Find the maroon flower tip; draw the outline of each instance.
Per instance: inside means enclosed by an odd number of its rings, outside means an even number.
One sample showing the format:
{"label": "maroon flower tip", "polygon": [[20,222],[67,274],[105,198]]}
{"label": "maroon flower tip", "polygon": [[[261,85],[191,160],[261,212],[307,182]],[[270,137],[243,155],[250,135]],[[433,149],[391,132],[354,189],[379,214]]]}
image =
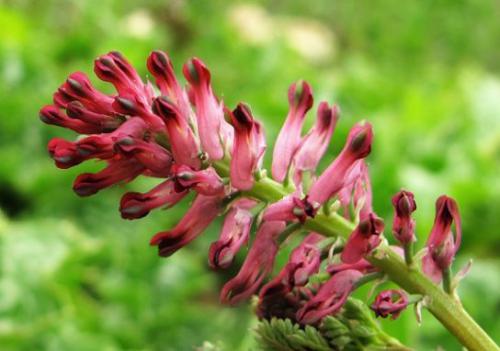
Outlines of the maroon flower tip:
{"label": "maroon flower tip", "polygon": [[144,200],[142,193],[132,192],[130,193],[126,193],[122,198],[120,202],[120,206],[119,210],[123,219],[136,219],[144,217],[150,212],[148,208],[143,205]]}
{"label": "maroon flower tip", "polygon": [[392,315],[392,319],[396,319],[403,310],[407,307],[409,303],[408,296],[403,290],[399,289],[400,290],[389,290],[383,291],[378,294],[374,302],[371,306],[371,308],[375,313],[377,317],[385,318]]}
{"label": "maroon flower tip", "polygon": [[171,99],[170,99],[166,96],[161,96],[157,98],[156,98],[153,103],[153,112],[164,118],[170,118],[176,115],[176,111],[173,103]]}
{"label": "maroon flower tip", "polygon": [[445,195],[441,195],[436,202],[436,212],[440,220],[447,223],[453,221],[454,214],[458,213],[458,205],[454,199]]}
{"label": "maroon flower tip", "polygon": [[56,122],[62,119],[63,119],[61,112],[59,110],[56,106],[52,105],[49,105],[45,106],[40,110],[39,115],[41,121],[47,124],[56,124]]}
{"label": "maroon flower tip", "polygon": [[365,123],[364,125],[353,128],[353,132],[350,138],[351,140],[349,145],[349,149],[352,153],[356,155],[357,158],[363,158],[367,156],[371,152],[371,148],[373,137],[373,132],[372,127],[370,123]]}
{"label": "maroon flower tip", "polygon": [[100,189],[95,183],[93,179],[94,175],[89,173],[85,173],[79,175],[75,180],[73,187],[74,192],[78,195],[82,197],[90,196],[97,193]]}
{"label": "maroon flower tip", "polygon": [[305,81],[301,80],[290,86],[288,94],[289,103],[292,108],[296,109],[300,109],[304,111],[308,111],[312,107],[313,103],[313,98],[311,86]]}
{"label": "maroon flower tip", "polygon": [[77,152],[77,148],[75,144],[66,140],[58,138],[53,138],[48,144],[48,150],[50,155],[54,160],[58,168],[66,169],[78,164],[83,161],[81,155]]}
{"label": "maroon flower tip", "polygon": [[384,229],[384,224],[383,220],[379,217],[372,213],[370,213],[367,218],[363,220],[359,223],[359,227],[360,233],[366,236],[375,235],[380,235]]}
{"label": "maroon flower tip", "polygon": [[392,203],[396,211],[397,216],[402,217],[406,217],[410,216],[412,212],[413,212],[418,208],[415,201],[413,192],[402,190],[396,194],[392,199]]}
{"label": "maroon flower tip", "polygon": [[137,106],[132,100],[122,97],[119,96],[115,98],[115,102],[114,107],[118,107],[117,110],[124,113],[133,113],[137,111]]}
{"label": "maroon flower tip", "polygon": [[170,68],[171,64],[171,63],[168,57],[164,52],[160,51],[153,51],[150,55],[147,61],[147,66],[151,73],[153,73],[157,75],[161,75],[165,74],[168,69]]}
{"label": "maroon flower tip", "polygon": [[250,107],[246,104],[242,103],[239,103],[232,113],[233,119],[232,117],[233,126],[237,129],[248,129],[252,128],[254,120],[251,111]]}
{"label": "maroon flower tip", "polygon": [[193,58],[187,62],[183,67],[183,73],[188,82],[193,85],[197,85],[201,83],[208,84],[210,83],[210,73],[206,66],[199,58]]}

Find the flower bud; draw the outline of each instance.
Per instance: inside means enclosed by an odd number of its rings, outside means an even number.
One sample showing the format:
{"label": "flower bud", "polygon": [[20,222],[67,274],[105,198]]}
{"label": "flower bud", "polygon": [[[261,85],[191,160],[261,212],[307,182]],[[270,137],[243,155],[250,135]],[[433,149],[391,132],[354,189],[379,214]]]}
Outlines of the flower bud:
{"label": "flower bud", "polygon": [[[436,202],[436,215],[433,227],[426,244],[427,249],[427,253],[422,260],[422,267],[424,272],[436,282],[442,281],[442,272],[450,267],[455,255],[459,248],[461,241],[462,232],[461,227],[461,220],[457,204],[453,198],[441,195]],[[455,236],[453,233],[452,226],[455,222]]]}
{"label": "flower bud", "polygon": [[377,317],[387,318],[390,315],[392,319],[396,319],[403,310],[407,307],[409,303],[408,296],[403,290],[399,289],[397,290],[385,290],[378,294],[374,302],[371,307]]}
{"label": "flower bud", "polygon": [[415,221],[411,217],[411,215],[417,208],[413,193],[403,190],[399,192],[392,198],[392,202],[395,209],[395,214],[393,224],[393,232],[396,239],[404,245],[416,240],[415,235]]}

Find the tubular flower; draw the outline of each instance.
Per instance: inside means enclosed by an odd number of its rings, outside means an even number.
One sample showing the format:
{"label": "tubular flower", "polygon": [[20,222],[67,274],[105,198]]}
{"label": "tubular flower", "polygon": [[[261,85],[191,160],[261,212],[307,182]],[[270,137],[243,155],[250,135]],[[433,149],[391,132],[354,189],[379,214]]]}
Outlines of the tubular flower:
{"label": "tubular flower", "polygon": [[275,257],[278,250],[277,236],[285,229],[285,223],[277,221],[262,222],[262,224],[257,232],[254,242],[238,274],[224,285],[221,292],[220,298],[223,303],[232,304],[236,304],[248,298],[256,292],[265,277],[272,272]]}
{"label": "tubular flower", "polygon": [[230,176],[232,186],[240,190],[248,190],[254,185],[254,173],[259,167],[266,148],[265,139],[261,125],[254,119],[248,106],[244,104],[240,103],[234,111],[230,115],[231,121],[235,131],[234,135],[234,139],[230,169]]}
{"label": "tubular flower", "polygon": [[339,118],[339,111],[338,107],[334,105],[330,108],[327,102],[321,102],[318,108],[316,122],[315,124],[302,140],[294,156],[294,165],[297,172],[301,175],[301,173],[307,171],[314,172],[319,162],[326,151],[329,144],[337,122]]}
{"label": "tubular flower", "polygon": [[168,56],[164,53],[160,51],[153,51],[150,55],[147,61],[147,66],[149,71],[154,76],[156,84],[159,87],[161,94],[171,100],[177,107],[181,116],[188,122],[192,123],[192,114],[187,93],[180,85],[175,75],[172,64]]}
{"label": "tubular flower", "polygon": [[321,235],[314,233],[310,233],[302,242],[291,254],[290,259],[282,271],[282,280],[290,287],[303,286],[307,284],[309,277],[319,271],[321,260],[321,251],[316,244],[325,238]]}
{"label": "tubular flower", "polygon": [[196,191],[197,193],[209,196],[224,194],[224,185],[222,180],[214,169],[210,167],[203,170],[197,171],[192,170],[191,168],[185,165],[175,165],[173,171],[176,183],[176,190],[181,191],[190,188]]}
{"label": "tubular flower", "polygon": [[227,144],[231,142],[233,132],[228,124],[224,119],[224,111],[223,104],[219,102],[213,93],[210,82],[211,78],[210,73],[201,60],[194,58],[183,66],[183,72],[190,85],[194,105],[196,108],[196,114],[201,144],[202,148],[208,155],[211,160],[220,160],[224,155],[224,149],[221,141]]}
{"label": "tubular flower", "polygon": [[299,221],[303,224],[308,217],[313,218],[316,214],[318,207],[310,203],[307,196],[302,199],[299,198],[294,194],[283,197],[283,199],[270,205],[265,211],[263,217],[264,220],[275,221]]}
{"label": "tubular flower", "polygon": [[163,118],[171,146],[172,152],[176,161],[181,164],[187,165],[196,169],[200,168],[199,150],[194,133],[189,126],[188,121],[180,114],[178,110],[167,97],[162,96],[154,100],[153,110]]}
{"label": "tubular flower", "polygon": [[393,222],[393,233],[396,239],[403,245],[416,241],[415,234],[415,220],[411,218],[411,215],[417,208],[413,193],[401,189],[392,199],[392,203],[395,209],[395,214]]}
{"label": "tubular flower", "polygon": [[219,239],[215,242],[211,244],[209,251],[209,265],[215,269],[224,269],[229,267],[233,261],[234,257],[240,249],[248,240],[253,219],[253,215],[250,211],[257,203],[256,201],[244,198],[234,202],[231,206],[231,209],[226,216],[222,228]]}
{"label": "tubular flower", "polygon": [[301,81],[290,86],[288,93],[288,98],[290,109],[284,124],[277,138],[273,151],[272,174],[275,180],[282,182],[287,174],[290,164],[295,153],[301,142],[301,132],[306,113],[312,107],[313,99],[311,87],[305,81]]}
{"label": "tubular flower", "polygon": [[[459,248],[461,241],[462,232],[461,227],[461,220],[457,204],[453,198],[442,195],[436,200],[436,214],[434,224],[426,244],[427,252],[422,261],[422,267],[424,272],[433,280],[437,283],[442,280],[442,273],[450,267],[455,255]],[[456,233],[454,237],[452,230],[452,225],[454,221]]]}
{"label": "tubular flower", "polygon": [[371,184],[368,171],[368,168],[364,160],[357,160],[348,172],[345,179],[345,184],[341,189],[338,194],[340,202],[344,210],[344,217],[349,218],[351,204],[359,213],[359,218],[365,218],[368,214],[372,212],[372,195]]}
{"label": "tubular flower", "polygon": [[202,233],[215,218],[219,215],[221,208],[221,202],[222,198],[217,196],[206,196],[199,193],[193,203],[179,223],[172,229],[168,231],[158,233],[151,239],[150,244],[154,246],[158,246],[159,256],[169,256],[192,241]]}
{"label": "tubular flower", "polygon": [[355,125],[350,132],[346,143],[342,151],[332,163],[321,175],[313,185],[309,191],[309,198],[311,202],[321,204],[325,203],[329,199],[334,196],[342,189],[346,182],[346,177],[349,170],[357,160],[364,158],[370,153],[373,136],[372,128],[369,123]]}
{"label": "tubular flower", "polygon": [[400,289],[396,290],[386,290],[379,293],[376,298],[371,307],[377,317],[387,318],[390,314],[393,320],[394,319],[398,318],[399,314],[407,307],[409,303],[408,296],[403,290]]}
{"label": "tubular flower", "polygon": [[149,191],[145,193],[130,192],[125,194],[122,198],[120,204],[120,211],[123,219],[136,219],[144,217],[153,209],[160,207],[169,208],[173,206],[188,194],[186,190],[181,191],[177,191],[175,183],[172,179],[168,179]]}
{"label": "tubular flower", "polygon": [[316,324],[323,318],[329,315],[336,314],[344,304],[350,294],[354,288],[356,283],[363,275],[362,273],[356,270],[344,270],[334,275],[325,283],[321,286],[315,296],[305,303],[303,307],[298,310],[296,316],[298,321],[303,324]]}
{"label": "tubular flower", "polygon": [[374,213],[370,213],[365,219],[362,219],[356,228],[351,234],[341,254],[341,259],[344,263],[353,264],[357,262],[379,245],[381,240],[380,235],[384,228],[383,220],[375,215]]}
{"label": "tubular flower", "polygon": [[73,190],[80,196],[89,196],[94,194],[103,189],[120,182],[127,182],[132,180],[143,172],[144,168],[141,164],[134,160],[128,160],[121,160],[110,162],[106,168],[97,173],[84,173],[79,175],[75,180],[73,186]]}

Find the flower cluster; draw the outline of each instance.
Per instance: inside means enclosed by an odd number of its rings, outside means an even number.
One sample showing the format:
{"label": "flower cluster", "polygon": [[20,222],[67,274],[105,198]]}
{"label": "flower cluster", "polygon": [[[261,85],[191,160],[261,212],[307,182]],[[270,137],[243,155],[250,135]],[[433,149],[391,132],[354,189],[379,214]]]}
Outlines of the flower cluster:
{"label": "flower cluster", "polygon": [[[315,324],[324,317],[340,310],[349,295],[363,277],[376,270],[365,258],[382,242],[383,222],[373,211],[370,180],[365,159],[371,151],[373,132],[370,123],[362,122],[353,126],[340,153],[320,175],[317,167],[329,144],[339,117],[339,109],[323,101],[318,105],[315,124],[306,134],[302,134],[304,120],[313,103],[312,89],[304,80],[291,85],[288,92],[289,112],[273,148],[272,175],[275,181],[286,184],[291,193],[272,203],[265,203],[250,191],[262,175],[261,168],[266,145],[263,127],[253,116],[248,105],[241,103],[231,110],[213,92],[210,72],[200,59],[193,58],[184,65],[182,71],[187,82],[185,87],[179,83],[168,55],[156,50],[148,58],[147,67],[156,83],[144,82],[122,54],[111,52],[96,59],[94,69],[97,76],[115,87],[117,93],[108,95],[94,88],[87,76],[80,72],[72,73],[54,95],[53,104],[42,108],[40,114],[42,122],[70,129],[81,135],[73,141],[56,138],[49,142],[48,149],[58,168],[69,168],[91,159],[103,161],[104,168],[96,173],[83,173],[76,178],[72,189],[80,196],[89,196],[114,184],[128,182],[139,176],[158,178],[158,184],[146,193],[130,192],[124,194],[120,202],[120,215],[126,219],[140,219],[155,209],[172,207],[192,192],[196,196],[182,219],[172,229],[158,233],[150,240],[161,256],[169,256],[196,239],[217,216],[226,215],[219,238],[210,245],[208,262],[213,269],[225,269],[232,265],[235,255],[248,244],[249,250],[238,274],[223,286],[220,300],[233,305],[259,292],[258,315],[265,319],[274,316],[291,318],[303,324]],[[339,254],[333,255],[332,241],[318,233],[308,231],[277,276],[267,281],[273,270],[275,258],[291,226],[305,224],[321,210],[327,215],[331,209],[357,224]],[[428,253],[424,258],[424,268],[436,281],[449,265],[460,243],[460,223],[455,202],[445,197],[438,200],[438,216],[428,244]],[[417,208],[410,192],[401,192],[392,199],[396,210],[393,228],[396,238],[403,244],[414,241],[414,222],[410,214]],[[308,281],[323,268],[328,278]],[[453,219],[457,227],[457,236],[453,239],[450,230]]]}

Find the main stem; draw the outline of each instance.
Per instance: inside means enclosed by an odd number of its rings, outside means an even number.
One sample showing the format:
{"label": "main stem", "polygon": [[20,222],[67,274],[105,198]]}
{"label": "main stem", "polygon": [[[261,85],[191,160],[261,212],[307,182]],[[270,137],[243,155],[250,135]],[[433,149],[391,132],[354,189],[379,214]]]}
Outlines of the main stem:
{"label": "main stem", "polygon": [[[458,299],[444,291],[423,274],[419,269],[414,266],[408,267],[402,258],[386,244],[381,244],[367,259],[382,271],[394,282],[411,294],[419,294],[425,297],[426,307],[469,351],[500,351],[500,349],[484,330],[477,324],[465,310]],[[306,221],[304,225],[306,229],[328,236],[347,238],[355,227],[353,223],[334,213],[327,216],[319,210],[317,216]],[[245,194],[265,202],[274,202],[291,193],[280,184],[269,178],[265,177],[255,182],[254,187]],[[228,162],[221,161],[213,165],[221,176],[229,176]]]}

